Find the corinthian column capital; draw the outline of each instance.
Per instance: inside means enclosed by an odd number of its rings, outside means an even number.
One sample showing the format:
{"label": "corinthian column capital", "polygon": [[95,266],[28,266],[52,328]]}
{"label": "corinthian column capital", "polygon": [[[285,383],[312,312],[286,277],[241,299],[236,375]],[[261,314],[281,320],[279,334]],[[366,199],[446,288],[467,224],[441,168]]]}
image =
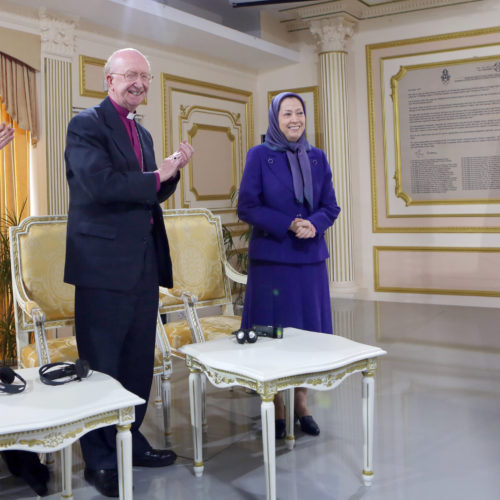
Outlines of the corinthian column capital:
{"label": "corinthian column capital", "polygon": [[309,29],[316,39],[320,52],[342,51],[346,51],[346,42],[353,36],[356,23],[348,18],[341,16],[336,16],[317,20],[312,20],[309,25]]}
{"label": "corinthian column capital", "polygon": [[75,40],[76,22],[73,20],[59,18],[50,14],[43,6],[39,11],[41,39],[42,43],[42,51],[47,54],[65,57],[72,57],[75,49]]}

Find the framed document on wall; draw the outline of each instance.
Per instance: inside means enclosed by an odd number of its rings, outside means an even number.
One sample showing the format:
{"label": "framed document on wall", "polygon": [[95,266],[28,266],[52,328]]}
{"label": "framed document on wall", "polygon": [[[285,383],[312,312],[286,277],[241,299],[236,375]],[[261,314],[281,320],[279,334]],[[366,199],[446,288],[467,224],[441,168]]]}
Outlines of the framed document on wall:
{"label": "framed document on wall", "polygon": [[373,232],[500,232],[500,184],[495,184],[500,176],[500,106],[496,105],[495,96],[500,90],[500,27],[481,30],[375,44],[366,46],[373,217]]}
{"label": "framed document on wall", "polygon": [[444,61],[419,65],[402,66],[399,71],[391,80],[394,113],[396,169],[396,196],[402,198],[407,205],[489,203],[500,204],[500,54],[489,57]]}

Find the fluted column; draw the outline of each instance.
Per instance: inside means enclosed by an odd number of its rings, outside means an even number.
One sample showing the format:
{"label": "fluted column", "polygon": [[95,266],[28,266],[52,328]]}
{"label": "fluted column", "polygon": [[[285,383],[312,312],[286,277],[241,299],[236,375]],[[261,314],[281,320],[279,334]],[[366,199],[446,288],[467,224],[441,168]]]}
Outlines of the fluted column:
{"label": "fluted column", "polygon": [[45,122],[43,126],[45,132],[46,146],[47,198],[47,211],[49,215],[67,213],[69,197],[65,174],[64,153],[67,127],[72,115],[72,62],[74,50],[75,26],[74,22],[51,17],[45,10],[40,9],[40,21],[42,48],[42,105]]}
{"label": "fluted column", "polygon": [[354,23],[344,17],[332,17],[310,22],[309,29],[317,39],[319,50],[322,117],[322,128],[324,140],[324,148],[332,168],[333,182],[337,197],[338,203],[342,210],[340,215],[333,228],[327,231],[326,238],[331,257],[328,262],[329,277],[332,289],[346,292],[355,290],[351,196],[351,181],[349,144],[348,106],[346,65],[347,61],[346,43],[353,35]]}

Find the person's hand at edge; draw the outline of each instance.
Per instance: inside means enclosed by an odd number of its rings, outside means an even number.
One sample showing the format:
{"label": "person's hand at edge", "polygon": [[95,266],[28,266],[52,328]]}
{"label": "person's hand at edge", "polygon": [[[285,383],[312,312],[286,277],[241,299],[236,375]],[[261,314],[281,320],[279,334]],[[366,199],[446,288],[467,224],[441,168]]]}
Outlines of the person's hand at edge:
{"label": "person's hand at edge", "polygon": [[1,149],[11,142],[14,137],[14,129],[9,125],[7,125],[4,121],[0,126],[0,149]]}

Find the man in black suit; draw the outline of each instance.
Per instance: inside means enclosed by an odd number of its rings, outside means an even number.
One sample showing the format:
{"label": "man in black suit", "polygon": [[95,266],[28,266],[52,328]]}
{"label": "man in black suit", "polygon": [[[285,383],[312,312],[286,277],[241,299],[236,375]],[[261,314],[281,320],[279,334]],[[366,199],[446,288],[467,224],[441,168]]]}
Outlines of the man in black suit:
{"label": "man in black suit", "polygon": [[[85,110],[74,117],[68,127],[65,157],[70,199],[68,216],[65,281],[75,285],[75,318],[77,343],[80,358],[87,360],[91,368],[109,374],[121,382],[124,387],[147,401],[153,377],[155,332],[158,304],[158,285],[172,287],[171,260],[160,204],[174,192],[180,176],[179,169],[188,163],[193,151],[190,145],[183,141],[176,153],[156,167],[151,134],[134,120],[136,109],[145,99],[152,78],[148,60],[136,49],[122,49],[112,54],[104,67],[109,96],[96,107]],[[106,427],[87,434],[80,439],[85,463],[85,479],[106,496],[119,496],[114,427]],[[136,419],[132,429],[134,466],[156,467],[170,465],[177,456],[172,450],[154,450],[139,430],[147,405],[136,406]]]}

